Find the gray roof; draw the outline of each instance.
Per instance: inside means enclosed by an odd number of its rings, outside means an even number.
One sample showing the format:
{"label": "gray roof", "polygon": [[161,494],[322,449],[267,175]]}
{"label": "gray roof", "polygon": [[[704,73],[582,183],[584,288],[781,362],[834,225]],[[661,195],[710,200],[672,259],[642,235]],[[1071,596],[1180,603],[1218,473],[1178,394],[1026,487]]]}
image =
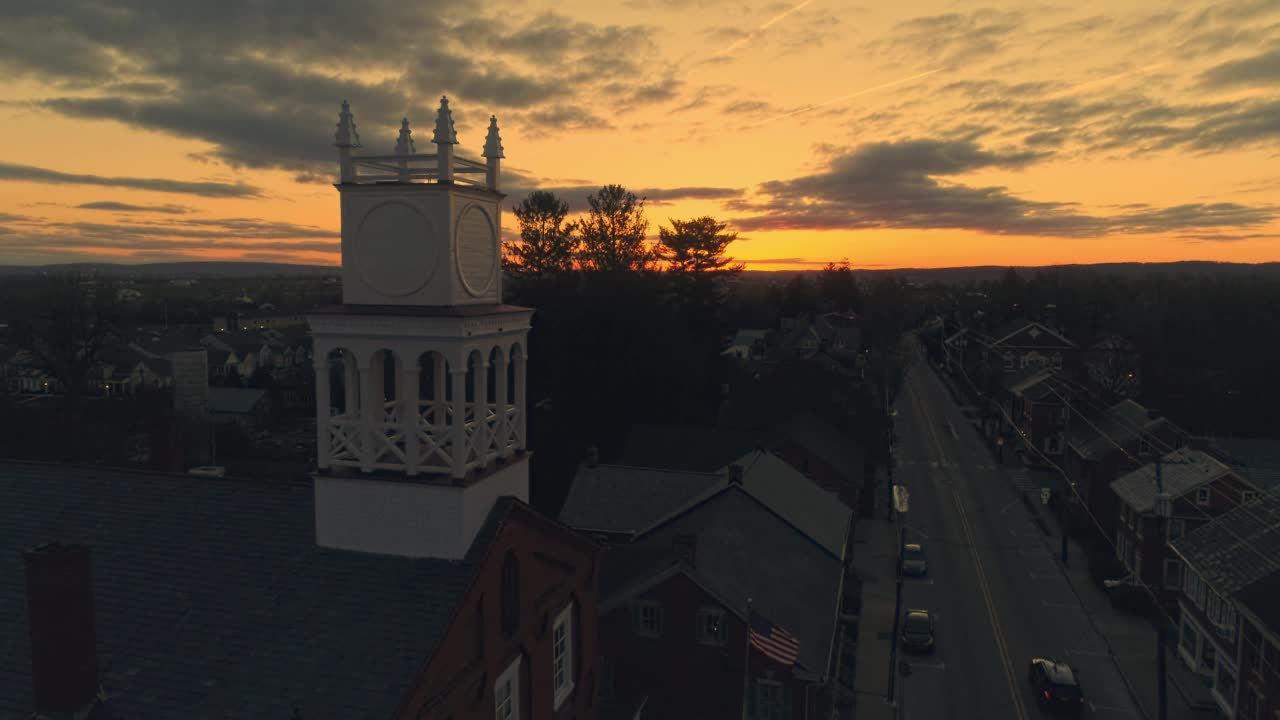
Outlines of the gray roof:
{"label": "gray roof", "polygon": [[611,465],[597,465],[593,467],[584,464],[579,467],[559,515],[559,521],[576,529],[628,533],[638,531],[656,522],[669,513],[724,481],[720,474]]}
{"label": "gray roof", "polygon": [[[1230,596],[1280,569],[1280,490],[1271,490],[1249,505],[1242,505],[1197,528],[1182,538],[1170,543],[1176,552],[1220,595]],[[1269,601],[1275,603],[1273,595]]]}
{"label": "gray roof", "polygon": [[802,412],[791,416],[780,428],[783,434],[852,480],[860,479],[864,473],[864,457],[862,448],[850,437],[819,416],[810,412]]}
{"label": "gray roof", "polygon": [[1115,444],[1125,445],[1143,434],[1149,434],[1161,426],[1165,421],[1163,417],[1152,419],[1149,415],[1148,409],[1133,400],[1127,399],[1106,408],[1098,417],[1089,419],[1097,430],[1082,422],[1077,424],[1073,436],[1071,447],[1085,459],[1095,459],[1106,454],[1115,448]]}
{"label": "gray roof", "polygon": [[811,538],[838,559],[843,557],[852,517],[852,510],[837,498],[836,494],[823,489],[792,466],[771,453],[757,451],[739,461],[744,466],[743,483],[746,490],[789,523]]}
{"label": "gray roof", "polygon": [[250,413],[254,407],[265,395],[265,389],[255,388],[209,387],[208,392],[207,406],[211,412],[241,414]]}
{"label": "gray roof", "polygon": [[696,536],[695,566],[691,574],[713,594],[741,614],[747,598],[752,598],[754,610],[800,639],[799,666],[819,674],[827,672],[844,565],[738,486],[730,486],[640,537],[633,544],[615,547],[606,556],[602,584],[602,603],[606,592],[617,594],[672,565],[671,546],[676,535]]}
{"label": "gray roof", "polygon": [[312,484],[254,482],[103,470],[94,467],[6,463],[0,467],[0,604],[0,720],[26,720],[34,709],[22,550],[52,541],[92,545],[97,637],[101,681],[117,716],[141,720],[181,717],[289,718],[295,705],[304,717],[389,718],[447,628],[504,514],[516,503],[510,497],[498,501],[464,561],[401,558],[327,549],[315,545]]}
{"label": "gray roof", "polygon": [[628,434],[619,465],[654,468],[686,470],[701,472],[716,472],[759,446],[762,438],[757,432],[712,427],[668,426],[638,424],[633,426]]}
{"label": "gray roof", "polygon": [[[1231,469],[1213,457],[1201,451],[1182,447],[1163,456],[1163,467],[1162,472],[1165,491],[1174,499],[1230,473]],[[1112,488],[1118,497],[1140,513],[1152,512],[1156,490],[1155,463],[1149,463],[1113,481]]]}

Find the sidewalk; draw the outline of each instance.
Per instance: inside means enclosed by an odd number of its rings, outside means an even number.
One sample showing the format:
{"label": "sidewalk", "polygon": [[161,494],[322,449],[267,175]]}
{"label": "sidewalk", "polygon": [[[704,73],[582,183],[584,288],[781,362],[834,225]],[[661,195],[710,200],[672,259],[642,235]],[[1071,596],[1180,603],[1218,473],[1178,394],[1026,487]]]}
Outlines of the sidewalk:
{"label": "sidewalk", "polygon": [[862,581],[861,591],[862,605],[859,617],[854,678],[853,710],[851,716],[860,720],[892,720],[897,717],[897,708],[886,701],[890,657],[893,640],[892,632],[895,617],[897,545],[896,525],[887,519],[890,502],[886,478],[880,477],[876,485],[875,509],[873,517],[860,519],[855,532],[853,556],[854,572]]}

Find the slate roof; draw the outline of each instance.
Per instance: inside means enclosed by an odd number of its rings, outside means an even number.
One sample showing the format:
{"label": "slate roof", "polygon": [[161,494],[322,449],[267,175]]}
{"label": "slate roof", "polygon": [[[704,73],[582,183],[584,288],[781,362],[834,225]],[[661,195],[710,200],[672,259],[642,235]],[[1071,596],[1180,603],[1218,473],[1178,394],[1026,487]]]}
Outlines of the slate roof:
{"label": "slate roof", "polygon": [[502,519],[518,502],[509,497],[498,500],[464,561],[410,559],[319,548],[315,543],[313,491],[310,483],[258,482],[114,471],[82,466],[0,463],[0,692],[0,720],[27,720],[34,709],[22,550],[52,541],[91,544],[101,682],[118,717],[142,720],[177,718],[288,718],[296,705],[304,718],[330,717],[384,719],[392,714],[443,635]]}
{"label": "slate roof", "polygon": [[266,393],[265,389],[257,388],[209,387],[208,391],[207,406],[210,412],[216,413],[249,414]]}
{"label": "slate roof", "polygon": [[559,515],[559,521],[576,529],[628,533],[638,531],[654,523],[675,509],[692,500],[723,481],[723,476],[712,473],[606,465],[588,466],[584,464],[579,467]]}
{"label": "slate roof", "polygon": [[656,573],[666,571],[674,561],[670,551],[675,536],[689,534],[696,536],[695,565],[690,575],[739,614],[743,611],[747,597],[753,600],[753,609],[800,639],[799,665],[810,673],[827,673],[844,565],[737,485],[727,487],[627,545],[615,546],[605,557],[602,575],[602,604],[626,595],[628,589]]}
{"label": "slate roof", "polygon": [[[1230,473],[1231,469],[1205,452],[1182,447],[1163,456],[1163,480],[1165,491],[1172,498],[1177,498],[1193,490],[1216,480]],[[1152,512],[1156,490],[1155,463],[1149,463],[1115,480],[1111,486],[1118,497],[1140,513]]]}
{"label": "slate roof", "polygon": [[759,446],[762,439],[760,434],[748,431],[712,427],[668,426],[637,424],[629,432],[618,464],[637,467],[687,470],[699,472],[716,472]]}
{"label": "slate roof", "polygon": [[1274,571],[1259,580],[1253,582],[1235,594],[1235,599],[1260,620],[1273,635],[1280,635],[1280,601],[1280,571]]}
{"label": "slate roof", "polygon": [[1049,368],[1036,367],[1020,368],[1006,377],[1003,383],[1005,389],[1014,394],[1019,394],[1036,383],[1052,374],[1053,370]]}
{"label": "slate roof", "polygon": [[1152,419],[1144,406],[1130,399],[1126,399],[1107,408],[1099,416],[1089,418],[1097,430],[1082,422],[1076,424],[1073,429],[1071,447],[1082,457],[1088,459],[1096,459],[1116,448],[1113,442],[1124,445],[1144,434],[1150,434],[1159,428],[1165,421],[1163,417]]}
{"label": "slate roof", "polygon": [[[1251,504],[1240,506],[1195,529],[1182,538],[1169,544],[1219,595],[1231,596],[1280,569],[1280,489],[1273,489]],[[1268,600],[1274,605],[1276,600],[1273,594]]]}

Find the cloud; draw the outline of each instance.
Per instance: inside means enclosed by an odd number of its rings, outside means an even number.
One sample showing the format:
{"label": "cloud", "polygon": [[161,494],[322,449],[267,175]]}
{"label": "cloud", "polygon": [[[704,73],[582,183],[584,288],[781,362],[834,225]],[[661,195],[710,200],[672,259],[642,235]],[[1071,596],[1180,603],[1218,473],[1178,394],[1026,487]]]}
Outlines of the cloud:
{"label": "cloud", "polygon": [[1207,70],[1200,75],[1200,80],[1203,84],[1216,87],[1253,86],[1280,84],[1280,45],[1268,51],[1249,57],[1221,63]]}
{"label": "cloud", "polygon": [[[545,179],[539,179],[523,173],[509,172],[504,169],[506,184],[504,190],[508,195],[508,206],[513,207],[534,190],[550,191],[569,205],[571,213],[585,212],[589,206],[587,197],[598,192],[602,185],[583,182],[572,184],[564,184]],[[744,190],[740,188],[716,187],[676,187],[672,188],[627,188],[637,196],[646,199],[647,206],[665,206],[683,200],[728,200],[742,197]]]}
{"label": "cloud", "polygon": [[940,64],[956,66],[993,57],[1005,50],[1010,41],[1026,32],[1026,20],[1022,12],[980,9],[967,13],[955,12],[914,18],[897,23],[886,37],[862,44],[862,50],[879,55],[890,62],[902,62]]}
{"label": "cloud", "polygon": [[81,209],[127,212],[145,212],[169,214],[185,214],[191,212],[192,208],[179,205],[139,205],[110,201],[99,201],[97,202],[83,203],[74,207]]}
{"label": "cloud", "polygon": [[1269,222],[1278,216],[1276,208],[1229,203],[1195,204],[1145,209],[1106,216],[1087,213],[1074,203],[1022,199],[1003,187],[976,187],[942,179],[988,168],[1022,169],[1042,158],[1041,154],[1018,150],[992,151],[981,148],[971,141],[910,140],[901,142],[868,144],[831,161],[827,168],[815,174],[759,185],[756,198],[727,202],[731,209],[748,214],[730,220],[740,230],[830,230],[887,228],[910,229],[961,229],[996,235],[1095,237],[1115,233],[1153,233],[1196,228],[1252,226]]}
{"label": "cloud", "polygon": [[1178,236],[1178,239],[1191,243],[1223,243],[1263,239],[1271,240],[1276,239],[1280,239],[1280,235],[1268,234],[1242,234],[1220,233],[1210,233],[1206,234],[1183,234]]}
{"label": "cloud", "polygon": [[262,191],[258,188],[244,183],[202,182],[181,181],[156,178],[135,178],[66,173],[40,167],[0,162],[0,181],[15,181],[52,184],[94,185],[157,192],[194,195],[210,198],[228,198],[261,197]]}

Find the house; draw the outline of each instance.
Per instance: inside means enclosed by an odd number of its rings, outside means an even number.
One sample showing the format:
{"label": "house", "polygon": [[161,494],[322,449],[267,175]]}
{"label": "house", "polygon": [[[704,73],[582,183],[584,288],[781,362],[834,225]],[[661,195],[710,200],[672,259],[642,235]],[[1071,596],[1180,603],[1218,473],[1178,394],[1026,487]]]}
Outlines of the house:
{"label": "house", "polygon": [[[493,685],[515,666],[521,688],[532,686],[525,708],[546,707],[528,716],[551,718],[553,635],[540,629],[549,618],[573,635],[568,658],[578,692],[573,704],[582,717],[593,717],[589,693],[595,661],[594,597],[595,547],[512,497],[501,498],[477,520],[463,558],[449,559],[348,551],[318,544],[315,492],[311,483],[266,482],[122,472],[82,466],[0,463],[0,493],[14,501],[0,504],[0,603],[13,610],[0,632],[8,663],[0,678],[0,718],[30,717],[41,697],[32,698],[32,659],[60,647],[53,609],[78,609],[94,620],[69,642],[98,666],[97,677],[85,677],[71,655],[38,664],[47,693],[88,686],[87,704],[100,688],[116,717],[160,719],[192,715],[239,717],[367,718],[494,717]],[[84,553],[36,547],[51,541],[92,544]],[[51,572],[71,573],[71,582],[42,580]],[[28,552],[25,585],[22,551]]]}
{"label": "house", "polygon": [[[230,354],[225,360],[235,360],[234,368],[242,379],[248,379],[259,367],[269,367],[272,362],[272,351],[266,339],[258,331],[241,331],[208,334],[199,342],[207,348],[224,351]],[[214,358],[210,358],[210,368],[214,366]],[[228,372],[233,365],[227,365]]]}
{"label": "house", "polygon": [[767,338],[771,331],[763,329],[744,329],[737,332],[723,353],[740,360],[759,360],[764,358]]}
{"label": "house", "polygon": [[1273,572],[1237,591],[1234,599],[1240,620],[1240,647],[1237,683],[1240,688],[1236,706],[1238,718],[1242,720],[1274,720],[1280,717],[1280,611],[1280,572]]}
{"label": "house", "polygon": [[1269,490],[1280,485],[1280,440],[1265,438],[1227,437],[1217,437],[1210,440],[1210,451],[1233,467],[1238,474],[1262,490]]}
{"label": "house", "polygon": [[[1264,687],[1274,687],[1276,651],[1274,626],[1275,610],[1280,604],[1274,578],[1280,570],[1280,490],[1271,490],[1250,503],[1240,505],[1169,544],[1183,566],[1179,613],[1178,655],[1185,665],[1204,677],[1213,697],[1227,717],[1237,717],[1243,699],[1255,707],[1270,708],[1272,715],[1259,714],[1254,717],[1272,719],[1279,696],[1266,694]],[[1244,658],[1248,660],[1245,677],[1257,682],[1241,683]],[[1247,614],[1258,620],[1241,621]],[[1263,629],[1270,638],[1263,638]]]}
{"label": "house", "polygon": [[[1063,452],[1065,439],[1064,434],[1069,411],[1067,403],[1072,394],[1072,388],[1058,376],[1056,369],[1033,366],[1005,376],[1005,400],[1013,426],[1012,430],[1022,436],[1038,451],[1054,459]],[[1038,453],[1033,452],[1026,459],[1033,464],[1043,464]]]}
{"label": "house", "polygon": [[1257,489],[1241,478],[1229,467],[1202,450],[1184,447],[1168,453],[1159,459],[1164,492],[1169,496],[1170,508],[1163,536],[1158,532],[1156,512],[1157,483],[1155,462],[1145,465],[1119,478],[1112,486],[1121,506],[1115,540],[1117,556],[1136,580],[1155,590],[1163,603],[1175,608],[1183,570],[1180,561],[1169,553],[1167,543],[1186,535],[1215,517],[1254,501],[1258,494]]}
{"label": "house", "polygon": [[[841,562],[739,485],[730,484],[640,534],[630,543],[609,549],[601,576],[600,643],[602,658],[602,709],[630,717],[642,706],[643,717],[676,720],[699,718],[793,718],[830,716],[838,663],[845,637],[840,613],[845,574]],[[749,626],[778,640],[769,654],[748,639]]]}
{"label": "house", "polygon": [[1153,415],[1147,408],[1127,398],[1094,414],[1087,403],[1074,404],[1066,469],[1083,504],[1083,509],[1103,527],[1098,528],[1109,544],[1116,536],[1120,508],[1111,484],[1122,475],[1136,469],[1154,457],[1153,452],[1184,447],[1186,435],[1163,416]]}
{"label": "house", "polygon": [[1024,319],[1012,321],[981,334],[978,340],[982,349],[982,361],[988,372],[998,375],[1011,373],[1031,368],[1051,368],[1062,369],[1068,365],[1068,357],[1076,348],[1075,344],[1045,324]]}
{"label": "house", "polygon": [[270,398],[265,390],[257,388],[213,387],[208,389],[207,407],[209,419],[215,424],[236,424],[248,433],[269,425],[272,412]]}

